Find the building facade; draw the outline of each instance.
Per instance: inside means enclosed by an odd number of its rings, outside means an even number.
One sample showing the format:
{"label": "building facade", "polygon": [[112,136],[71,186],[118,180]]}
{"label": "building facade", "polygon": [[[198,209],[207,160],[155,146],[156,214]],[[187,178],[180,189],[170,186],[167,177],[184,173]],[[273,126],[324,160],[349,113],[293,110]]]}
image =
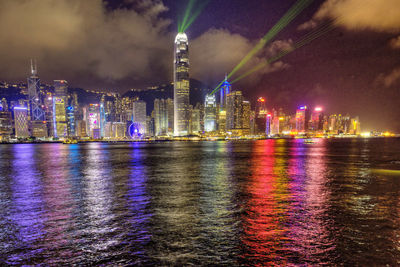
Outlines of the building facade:
{"label": "building facade", "polygon": [[190,89],[189,78],[189,58],[188,43],[188,39],[185,33],[178,33],[175,39],[174,54],[174,136],[184,136],[189,134],[189,119],[190,121],[189,112],[189,93]]}

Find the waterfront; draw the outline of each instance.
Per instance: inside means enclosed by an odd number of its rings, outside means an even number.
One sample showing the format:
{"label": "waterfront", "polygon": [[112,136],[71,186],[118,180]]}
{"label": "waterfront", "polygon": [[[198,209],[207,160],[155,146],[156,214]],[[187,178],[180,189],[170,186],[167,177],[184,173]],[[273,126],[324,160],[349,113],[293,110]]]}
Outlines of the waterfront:
{"label": "waterfront", "polygon": [[400,138],[372,139],[317,139],[311,145],[300,139],[288,139],[230,142],[176,142],[116,144],[96,143],[64,145],[60,144],[20,144],[0,146],[0,264],[27,264],[61,265],[82,264],[128,265],[132,264],[153,265],[235,265],[295,264],[400,265]]}

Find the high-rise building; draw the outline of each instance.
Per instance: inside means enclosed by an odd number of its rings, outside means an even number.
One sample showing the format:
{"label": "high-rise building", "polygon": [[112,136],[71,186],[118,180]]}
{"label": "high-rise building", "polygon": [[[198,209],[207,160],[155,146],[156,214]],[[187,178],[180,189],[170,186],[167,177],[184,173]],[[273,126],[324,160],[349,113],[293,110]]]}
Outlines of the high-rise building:
{"label": "high-rise building", "polygon": [[199,108],[192,108],[192,106],[191,105],[190,112],[190,117],[191,115],[190,122],[190,133],[193,134],[197,134],[201,132],[201,113]]}
{"label": "high-rise building", "polygon": [[251,105],[249,101],[244,100],[242,103],[242,125],[243,131],[242,133],[243,135],[250,134],[250,121],[251,109]]}
{"label": "high-rise building", "polygon": [[54,86],[55,96],[62,97],[67,97],[68,91],[68,85],[67,81],[63,80],[54,80]]}
{"label": "high-rise building", "polygon": [[307,106],[302,106],[298,108],[296,112],[296,131],[299,133],[304,133],[308,131],[308,126],[310,118],[310,114],[309,110]]}
{"label": "high-rise building", "polygon": [[240,91],[232,91],[231,93],[227,95],[226,110],[226,130],[241,129],[242,129],[243,125],[242,124],[243,120],[242,115],[242,107],[243,99],[242,92]]}
{"label": "high-rise building", "polygon": [[84,115],[86,122],[86,132],[88,136],[95,139],[100,138],[100,105],[98,104],[89,104],[89,106],[84,108]]}
{"label": "high-rise building", "polygon": [[160,136],[167,135],[168,131],[168,117],[167,104],[167,100],[165,99],[155,99],[154,102],[154,118],[155,136]]}
{"label": "high-rise building", "polygon": [[142,135],[146,134],[147,123],[146,112],[146,102],[142,101],[135,101],[133,102],[132,117],[132,122],[137,124],[139,133]]}
{"label": "high-rise building", "polygon": [[205,132],[211,132],[216,131],[217,122],[216,121],[217,114],[216,113],[217,111],[216,98],[215,94],[211,95],[206,95],[205,99],[204,110],[204,128]]}
{"label": "high-rise building", "polygon": [[324,119],[323,109],[320,107],[316,107],[312,113],[311,116],[310,127],[309,127],[311,131],[323,131],[323,127]]}
{"label": "high-rise building", "polygon": [[231,91],[231,85],[228,81],[227,77],[225,74],[225,79],[222,85],[221,84],[220,93],[220,107],[221,109],[225,109],[226,108],[227,96]]}
{"label": "high-rise building", "polygon": [[14,107],[13,112],[14,110],[14,119],[15,137],[18,138],[26,138],[30,136],[28,124],[28,109],[25,107]]}
{"label": "high-rise building", "polygon": [[67,99],[67,91],[68,85],[67,81],[63,80],[54,80],[54,84],[55,92],[53,99],[53,127],[54,137],[64,138],[68,136],[67,113],[66,115]]}
{"label": "high-rise building", "polygon": [[6,110],[2,107],[7,106],[3,103],[1,104],[0,115],[0,140],[8,140],[13,131],[12,120],[12,116],[10,111],[8,111],[8,106]]}
{"label": "high-rise building", "polygon": [[190,89],[189,80],[189,58],[188,43],[188,39],[185,33],[178,33],[175,39],[174,54],[174,136],[183,136],[189,134],[189,93]]}
{"label": "high-rise building", "polygon": [[37,67],[36,62],[34,65],[32,61],[31,62],[31,76],[27,79],[29,102],[29,116],[31,121],[45,121],[44,112],[41,107],[42,102],[40,96],[40,80],[37,75]]}
{"label": "high-rise building", "polygon": [[266,116],[266,129],[265,134],[268,136],[272,135],[271,134],[272,117],[272,114],[268,113]]}

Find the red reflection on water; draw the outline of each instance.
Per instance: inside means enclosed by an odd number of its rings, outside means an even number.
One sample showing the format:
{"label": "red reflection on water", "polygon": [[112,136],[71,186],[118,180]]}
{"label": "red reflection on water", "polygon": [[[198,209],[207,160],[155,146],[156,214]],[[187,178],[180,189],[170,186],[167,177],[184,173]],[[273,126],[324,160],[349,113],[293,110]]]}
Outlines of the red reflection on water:
{"label": "red reflection on water", "polygon": [[279,204],[276,199],[277,183],[276,170],[274,170],[275,162],[275,140],[257,141],[254,146],[251,162],[252,174],[246,188],[246,192],[249,197],[243,219],[244,234],[241,239],[246,248],[243,257],[250,259],[256,265],[264,265],[270,262],[281,264],[285,264],[286,260],[279,255],[279,250],[282,250],[281,242],[284,230],[281,224],[281,215],[279,211]]}

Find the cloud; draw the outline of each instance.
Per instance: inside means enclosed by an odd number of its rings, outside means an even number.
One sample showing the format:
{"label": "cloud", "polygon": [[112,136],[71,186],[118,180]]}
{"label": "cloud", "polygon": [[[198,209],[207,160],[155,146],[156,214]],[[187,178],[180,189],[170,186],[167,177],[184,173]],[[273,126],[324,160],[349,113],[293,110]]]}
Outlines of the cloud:
{"label": "cloud", "polygon": [[383,84],[385,87],[389,87],[397,83],[398,82],[400,82],[400,67],[396,68],[388,74],[380,74],[377,79],[377,83],[379,84]]}
{"label": "cloud", "polygon": [[[190,47],[191,76],[197,78],[212,86],[218,84],[225,74],[230,72],[254,46],[254,42],[238,34],[231,33],[230,31],[223,29],[218,29],[212,28],[191,42]],[[248,62],[243,68],[241,72],[245,72],[281,49],[288,47],[291,43],[291,41],[277,41],[273,43],[258,55]],[[284,69],[289,66],[282,62],[276,62],[254,74],[245,82],[253,83],[257,83],[263,74]],[[236,78],[239,74],[232,77]]]}
{"label": "cloud", "polygon": [[[368,29],[381,32],[396,32],[400,30],[400,4],[399,0],[328,0],[323,3],[317,12],[314,16],[314,20],[318,21],[326,18],[333,19],[339,18],[335,22],[336,24],[347,28],[353,30]],[[311,21],[307,24],[303,24],[303,27],[309,26],[313,23]]]}
{"label": "cloud", "polygon": [[160,18],[160,14],[168,9],[161,1],[151,0],[137,1],[138,10],[119,9],[108,12],[101,0],[1,0],[0,5],[0,56],[3,62],[0,66],[1,78],[8,79],[16,79],[27,75],[29,59],[33,57],[38,61],[40,74],[52,79],[64,78],[82,81],[86,77],[90,77],[95,80],[116,81],[127,79],[132,81],[155,77],[168,78],[163,73],[169,74],[169,65],[172,57],[165,56],[172,48],[172,36],[166,31],[171,22],[166,19]]}
{"label": "cloud", "polygon": [[[162,15],[169,9],[159,0],[125,0],[126,8],[110,9],[101,0],[0,0],[0,57],[2,61],[0,67],[1,79],[10,80],[22,80],[28,75],[30,58],[34,58],[38,61],[39,75],[46,83],[56,79],[67,79],[71,85],[90,88],[109,89],[119,88],[123,90],[134,87],[146,86],[172,80],[174,34],[169,31],[172,22]],[[256,42],[224,29],[211,29],[191,41],[189,37],[190,46],[191,76],[211,85],[218,83],[225,73],[229,73],[254,46]],[[291,40],[286,41],[276,41],[262,51],[245,66],[242,73],[278,51],[291,45]],[[287,68],[289,66],[280,61],[258,71],[247,80],[250,84],[258,82],[262,74]]]}
{"label": "cloud", "polygon": [[394,49],[400,49],[400,36],[399,36],[395,38],[393,38],[390,42],[390,46]]}

